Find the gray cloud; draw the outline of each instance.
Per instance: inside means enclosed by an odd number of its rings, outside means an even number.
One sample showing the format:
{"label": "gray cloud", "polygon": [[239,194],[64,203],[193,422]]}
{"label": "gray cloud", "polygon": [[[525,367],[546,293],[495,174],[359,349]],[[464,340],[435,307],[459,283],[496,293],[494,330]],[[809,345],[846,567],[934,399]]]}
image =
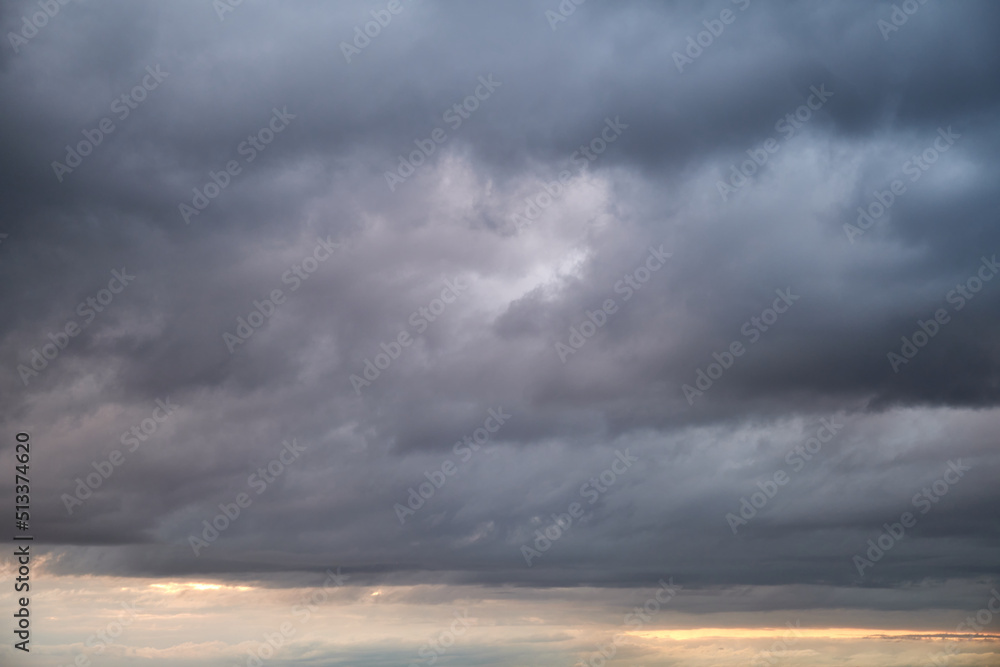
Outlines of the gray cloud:
{"label": "gray cloud", "polygon": [[[362,580],[527,586],[645,586],[666,568],[691,588],[823,586],[810,600],[815,606],[926,607],[936,601],[901,591],[924,581],[995,579],[996,413],[1000,352],[995,341],[1000,286],[989,282],[960,309],[947,296],[1000,250],[996,229],[998,10],[992,3],[927,3],[885,41],[877,26],[892,4],[797,2],[781,9],[754,2],[681,74],[671,55],[730,3],[585,3],[553,32],[539,3],[411,2],[348,64],[338,46],[369,18],[369,3],[244,3],[220,21],[209,2],[148,5],[93,1],[69,4],[15,53],[8,43],[0,56],[0,221],[0,299],[1,419],[7,432],[29,431],[37,442],[37,531],[65,571],[283,576],[339,563]],[[832,413],[848,425],[737,537],[724,518]],[[867,574],[860,579],[850,560],[958,457],[974,468]],[[294,436],[309,450],[197,559],[187,540]],[[626,448],[640,460],[529,568],[518,551]],[[183,407],[69,516],[61,499],[167,396]],[[124,266],[137,278],[25,385],[18,371],[70,321],[83,322],[76,308]],[[450,458],[460,470],[401,526],[392,508]],[[886,357],[941,307],[951,320],[897,373]],[[780,144],[747,185],[723,201],[716,185],[772,137]],[[459,462],[454,444],[481,426],[489,407],[514,415],[469,462]],[[448,139],[393,192],[383,176],[440,127]],[[843,229],[897,178],[908,188],[853,244]],[[738,340],[746,350],[691,406],[681,389]],[[286,300],[231,354],[223,337],[277,288]],[[52,166],[107,116],[116,126],[60,183]],[[232,160],[242,169],[188,225],[178,209]],[[609,298],[618,308],[564,364],[555,348]],[[742,329],[786,288],[802,297],[754,342]],[[491,73],[502,85],[456,128],[443,115]],[[169,75],[124,119],[111,106],[155,65]],[[662,244],[672,257],[626,300],[616,286]],[[266,126],[275,107],[296,116],[251,162],[239,146]],[[949,127],[961,137],[914,181],[904,166]],[[822,84],[834,94],[788,137],[776,126]],[[405,331],[413,340],[358,393],[350,381]],[[297,287],[286,272],[303,264],[321,237],[342,245]],[[565,172],[563,191],[524,229],[511,221]],[[592,161],[578,156],[611,118],[629,126]],[[420,315],[456,277],[470,288],[432,318]],[[14,1],[2,9],[3,34],[17,30],[34,3]],[[796,603],[784,593],[749,605],[772,610]]]}

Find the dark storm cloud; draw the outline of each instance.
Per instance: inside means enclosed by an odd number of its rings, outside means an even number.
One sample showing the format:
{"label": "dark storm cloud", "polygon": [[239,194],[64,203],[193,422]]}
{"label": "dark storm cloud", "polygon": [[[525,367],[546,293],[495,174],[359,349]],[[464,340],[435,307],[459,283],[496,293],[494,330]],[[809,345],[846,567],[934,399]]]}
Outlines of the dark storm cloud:
{"label": "dark storm cloud", "polygon": [[[4,424],[54,444],[38,456],[44,476],[40,518],[48,541],[74,555],[61,566],[82,571],[241,573],[323,568],[333,560],[365,576],[481,583],[643,585],[669,567],[692,586],[759,584],[897,585],[922,579],[990,576],[996,457],[989,441],[1000,361],[995,341],[1000,285],[989,283],[959,310],[946,297],[1000,249],[995,218],[1000,10],[991,3],[926,3],[886,41],[876,25],[893,11],[891,4],[797,2],[781,9],[754,1],[681,73],[672,55],[732,3],[585,3],[552,31],[544,14],[557,3],[409,2],[348,64],[340,48],[378,7],[365,3],[244,3],[220,20],[209,2],[143,4],[94,1],[68,4],[15,53],[6,43],[0,64],[2,213],[0,358]],[[849,559],[956,457],[972,460],[976,470],[861,581]],[[736,538],[724,517],[831,413],[852,425]],[[188,540],[293,436],[309,449],[201,556],[193,556]],[[641,460],[529,569],[519,551],[627,448]],[[167,396],[184,406],[70,516],[62,498]],[[481,425],[492,407],[513,416],[404,526],[393,509]],[[26,385],[18,373],[32,358],[122,266],[137,278]],[[941,307],[952,320],[896,374],[886,357]],[[618,306],[595,336],[563,363],[555,347],[609,298]],[[871,228],[852,240],[843,228],[898,178],[908,187]],[[681,389],[738,340],[747,350],[691,405]],[[440,127],[447,135],[426,162],[391,191],[384,177]],[[779,145],[749,183],[722,199],[718,185],[771,138]],[[251,337],[230,351],[224,338],[277,288],[285,298]],[[116,126],[70,174],[52,168],[105,117]],[[801,297],[753,342],[742,327],[774,304],[778,289]],[[181,211],[231,160],[240,168],[188,225]],[[618,287],[659,246],[671,255],[627,301]],[[500,85],[455,127],[444,115],[491,75]],[[960,137],[913,181],[906,165],[933,145],[941,127]],[[412,338],[368,386],[351,385],[403,332]],[[115,104],[158,67],[166,74],[123,119]],[[562,179],[553,203],[522,230],[511,219]],[[250,162],[247,138],[268,128],[277,111],[288,123]],[[580,154],[610,123],[627,126],[592,162]],[[320,240],[341,245],[305,279],[295,277]],[[34,3],[11,3],[0,18],[5,33],[18,30]],[[798,125],[784,124],[823,86],[833,94]],[[439,314],[423,314],[455,279],[469,283]],[[125,545],[106,557],[87,556],[82,545]],[[889,468],[883,452],[912,456],[903,469]]]}

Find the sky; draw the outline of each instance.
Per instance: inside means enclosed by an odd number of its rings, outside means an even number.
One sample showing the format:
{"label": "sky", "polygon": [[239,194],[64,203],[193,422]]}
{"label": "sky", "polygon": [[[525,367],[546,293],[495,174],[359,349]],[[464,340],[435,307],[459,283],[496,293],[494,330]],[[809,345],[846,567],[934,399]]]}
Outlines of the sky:
{"label": "sky", "polygon": [[[0,494],[15,513],[26,485],[29,517],[0,560],[3,665],[187,667],[449,666],[1000,665],[1000,447],[1000,303],[997,156],[1000,151],[1000,7],[992,2],[657,1],[259,0],[9,0],[0,7],[0,325]],[[17,591],[20,547],[30,548],[30,589]],[[30,609],[30,644],[13,632],[21,607]]]}

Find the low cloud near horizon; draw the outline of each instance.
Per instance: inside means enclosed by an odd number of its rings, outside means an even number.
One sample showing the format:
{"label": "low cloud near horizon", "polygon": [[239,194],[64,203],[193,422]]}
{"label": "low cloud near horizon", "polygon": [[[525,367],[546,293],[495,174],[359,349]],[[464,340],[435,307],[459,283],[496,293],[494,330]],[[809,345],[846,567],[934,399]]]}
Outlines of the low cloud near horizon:
{"label": "low cloud near horizon", "polygon": [[[754,0],[464,3],[448,0],[325,3],[76,1],[46,5],[18,0],[0,8],[0,116],[0,379],[1,463],[13,472],[15,433],[30,433],[34,578],[51,595],[31,601],[39,622],[31,643],[67,664],[100,623],[79,622],[69,591],[86,589],[101,608],[119,607],[115,588],[149,596],[148,634],[124,634],[121,664],[220,665],[277,625],[245,610],[239,594],[282,610],[338,567],[350,577],[326,623],[377,619],[382,603],[399,628],[385,647],[369,625],[343,646],[302,632],[267,664],[408,665],[425,639],[413,626],[467,608],[491,632],[460,639],[438,664],[569,664],[590,659],[587,624],[607,630],[669,578],[679,587],[667,610],[629,630],[634,664],[711,665],[712,628],[753,629],[755,641],[797,619],[810,628],[865,628],[848,648],[786,650],[787,665],[879,655],[872,664],[916,664],[948,642],[939,637],[987,605],[998,582],[1000,305],[997,155],[1000,150],[1000,8],[989,2],[794,2],[778,7]],[[963,664],[996,664],[996,621],[991,619],[962,644]],[[725,647],[725,664],[746,664],[759,649]],[[0,663],[42,664],[5,643]],[[44,615],[75,629],[46,637]],[[227,619],[263,628],[241,638]],[[909,639],[867,639],[883,631],[912,632]],[[4,475],[3,497],[14,503],[13,474]],[[12,587],[4,586],[3,609],[16,606]]]}

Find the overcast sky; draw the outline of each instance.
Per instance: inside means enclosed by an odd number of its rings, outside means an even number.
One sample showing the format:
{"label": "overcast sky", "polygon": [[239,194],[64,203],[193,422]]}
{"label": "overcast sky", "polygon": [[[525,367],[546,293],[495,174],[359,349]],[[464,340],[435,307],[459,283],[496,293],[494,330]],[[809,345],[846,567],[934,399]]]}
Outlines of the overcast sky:
{"label": "overcast sky", "polygon": [[[614,660],[645,665],[748,664],[771,627],[866,628],[870,634],[782,654],[785,664],[836,664],[874,653],[878,664],[922,664],[941,644],[928,641],[986,606],[998,579],[1000,321],[998,153],[1000,149],[1000,8],[991,2],[677,2],[243,1],[12,0],[0,9],[0,408],[2,465],[14,470],[14,433],[31,434],[31,512],[37,584],[31,654],[0,647],[3,664],[69,664],[100,626],[69,594],[92,595],[91,608],[118,609],[126,590],[145,591],[148,612],[119,643],[121,665],[242,665],[296,595],[323,585],[329,567],[350,576],[315,620],[265,662],[272,665],[431,665],[417,652],[464,608],[479,620],[436,664],[560,665],[583,661],[622,628],[622,615],[673,580],[669,605],[621,643]],[[955,665],[997,665],[997,643],[965,638]],[[738,628],[739,632],[667,637],[678,628]],[[12,609],[13,560],[8,555],[1,598]],[[199,594],[214,600],[180,612],[169,601]],[[14,500],[13,474],[3,473],[3,498]],[[865,638],[896,629],[906,641]]]}

